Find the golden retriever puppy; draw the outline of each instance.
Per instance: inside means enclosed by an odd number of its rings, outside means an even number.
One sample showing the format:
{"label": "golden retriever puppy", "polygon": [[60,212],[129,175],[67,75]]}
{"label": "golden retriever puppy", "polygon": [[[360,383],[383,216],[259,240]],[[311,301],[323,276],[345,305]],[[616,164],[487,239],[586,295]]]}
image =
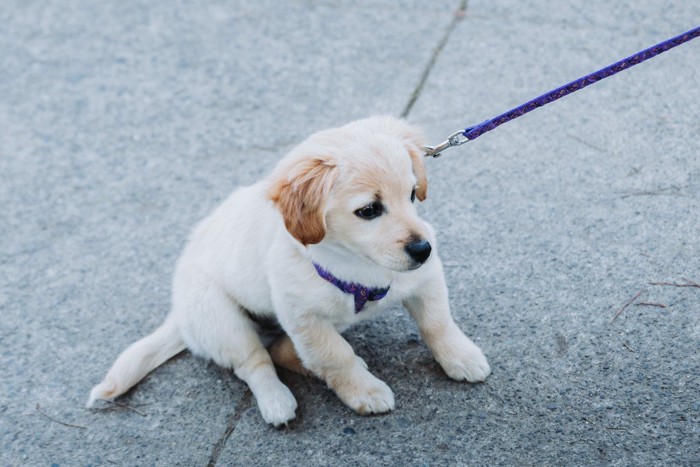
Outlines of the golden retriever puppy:
{"label": "golden retriever puppy", "polygon": [[[265,179],[251,186],[239,189],[196,227],[175,269],[171,311],[159,329],[128,347],[117,359],[102,382],[93,388],[88,404],[121,395],[165,361],[186,348],[229,369],[250,386],[264,420],[278,427],[294,419],[297,402],[288,388],[278,379],[273,362],[301,373],[309,372],[324,380],[343,402],[360,414],[382,413],[394,409],[394,395],[388,385],[373,375],[340,333],[356,322],[370,318],[400,302],[416,321],[420,334],[448,376],[456,380],[483,381],[491,370],[481,350],[455,325],[450,313],[447,289],[432,227],[419,218],[413,201],[426,199],[427,181],[422,159],[424,142],[418,129],[392,117],[373,117],[314,134],[289,153]],[[270,325],[279,331],[270,338]]]}

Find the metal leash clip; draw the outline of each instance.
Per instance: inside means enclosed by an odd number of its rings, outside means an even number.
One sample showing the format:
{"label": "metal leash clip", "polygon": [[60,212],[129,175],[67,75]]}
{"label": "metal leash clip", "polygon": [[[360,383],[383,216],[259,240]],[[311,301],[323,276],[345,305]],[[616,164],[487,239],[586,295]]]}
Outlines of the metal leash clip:
{"label": "metal leash clip", "polygon": [[448,137],[448,139],[436,146],[427,146],[424,148],[426,152],[425,157],[431,157],[436,158],[441,156],[443,151],[449,148],[459,146],[469,141],[464,135],[464,130],[459,130]]}

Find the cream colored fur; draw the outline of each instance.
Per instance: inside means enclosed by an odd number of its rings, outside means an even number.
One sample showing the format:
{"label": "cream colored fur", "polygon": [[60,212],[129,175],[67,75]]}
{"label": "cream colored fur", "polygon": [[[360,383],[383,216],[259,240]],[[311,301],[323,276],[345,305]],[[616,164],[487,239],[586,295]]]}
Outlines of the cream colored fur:
{"label": "cream colored fur", "polygon": [[[360,320],[369,319],[396,303],[404,304],[416,322],[422,337],[448,375],[456,380],[483,381],[491,370],[481,350],[457,328],[450,314],[447,290],[433,229],[418,217],[410,192],[422,201],[428,192],[421,152],[423,141],[419,131],[402,121],[389,117],[374,117],[314,134],[283,159],[268,177],[249,187],[240,188],[196,227],[176,267],[173,282],[172,310],[160,328],[127,348],[117,359],[101,383],[93,388],[88,403],[120,396],[156,367],[185,348],[230,369],[250,386],[264,419],[277,427],[295,418],[296,399],[278,378],[272,361],[301,373],[309,371],[325,381],[344,403],[360,414],[388,412],[394,408],[394,396],[389,386],[371,374],[340,333]],[[360,314],[355,314],[352,298],[318,276],[311,262],[318,263],[340,279],[373,287],[391,287],[385,299],[368,303]],[[287,335],[267,349],[249,315],[277,318]],[[411,258],[404,248],[413,239],[427,240],[432,246],[431,256],[422,264]],[[379,199],[385,211],[370,221],[356,216],[355,211]]]}

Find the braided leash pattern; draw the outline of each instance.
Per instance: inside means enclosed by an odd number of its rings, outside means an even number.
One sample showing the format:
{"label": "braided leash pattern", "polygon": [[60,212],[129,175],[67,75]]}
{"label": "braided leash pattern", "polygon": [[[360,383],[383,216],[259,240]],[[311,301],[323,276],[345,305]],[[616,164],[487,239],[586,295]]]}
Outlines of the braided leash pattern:
{"label": "braided leash pattern", "polygon": [[471,127],[467,127],[461,134],[468,140],[472,140],[487,132],[492,130],[499,126],[536,109],[599,81],[638,64],[666,51],[700,36],[700,26],[685,33],[651,47],[595,72],[578,79],[529,101],[522,105],[491,119]]}

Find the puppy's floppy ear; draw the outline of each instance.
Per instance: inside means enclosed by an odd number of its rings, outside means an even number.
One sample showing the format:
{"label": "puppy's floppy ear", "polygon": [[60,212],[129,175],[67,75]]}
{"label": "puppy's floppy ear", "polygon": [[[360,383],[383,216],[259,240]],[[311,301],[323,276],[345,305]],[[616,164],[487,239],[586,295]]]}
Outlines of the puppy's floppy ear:
{"label": "puppy's floppy ear", "polygon": [[403,140],[411,158],[413,166],[413,172],[417,179],[416,196],[420,201],[424,201],[427,196],[427,176],[423,160],[425,156],[425,139],[421,131],[414,127],[406,124],[402,136]]}
{"label": "puppy's floppy ear", "polygon": [[295,161],[291,166],[287,166],[281,175],[274,180],[267,195],[277,206],[283,217],[286,228],[291,235],[304,245],[319,243],[324,238],[326,231],[325,217],[324,212],[332,186],[337,177],[336,165],[330,157],[305,157]]}

